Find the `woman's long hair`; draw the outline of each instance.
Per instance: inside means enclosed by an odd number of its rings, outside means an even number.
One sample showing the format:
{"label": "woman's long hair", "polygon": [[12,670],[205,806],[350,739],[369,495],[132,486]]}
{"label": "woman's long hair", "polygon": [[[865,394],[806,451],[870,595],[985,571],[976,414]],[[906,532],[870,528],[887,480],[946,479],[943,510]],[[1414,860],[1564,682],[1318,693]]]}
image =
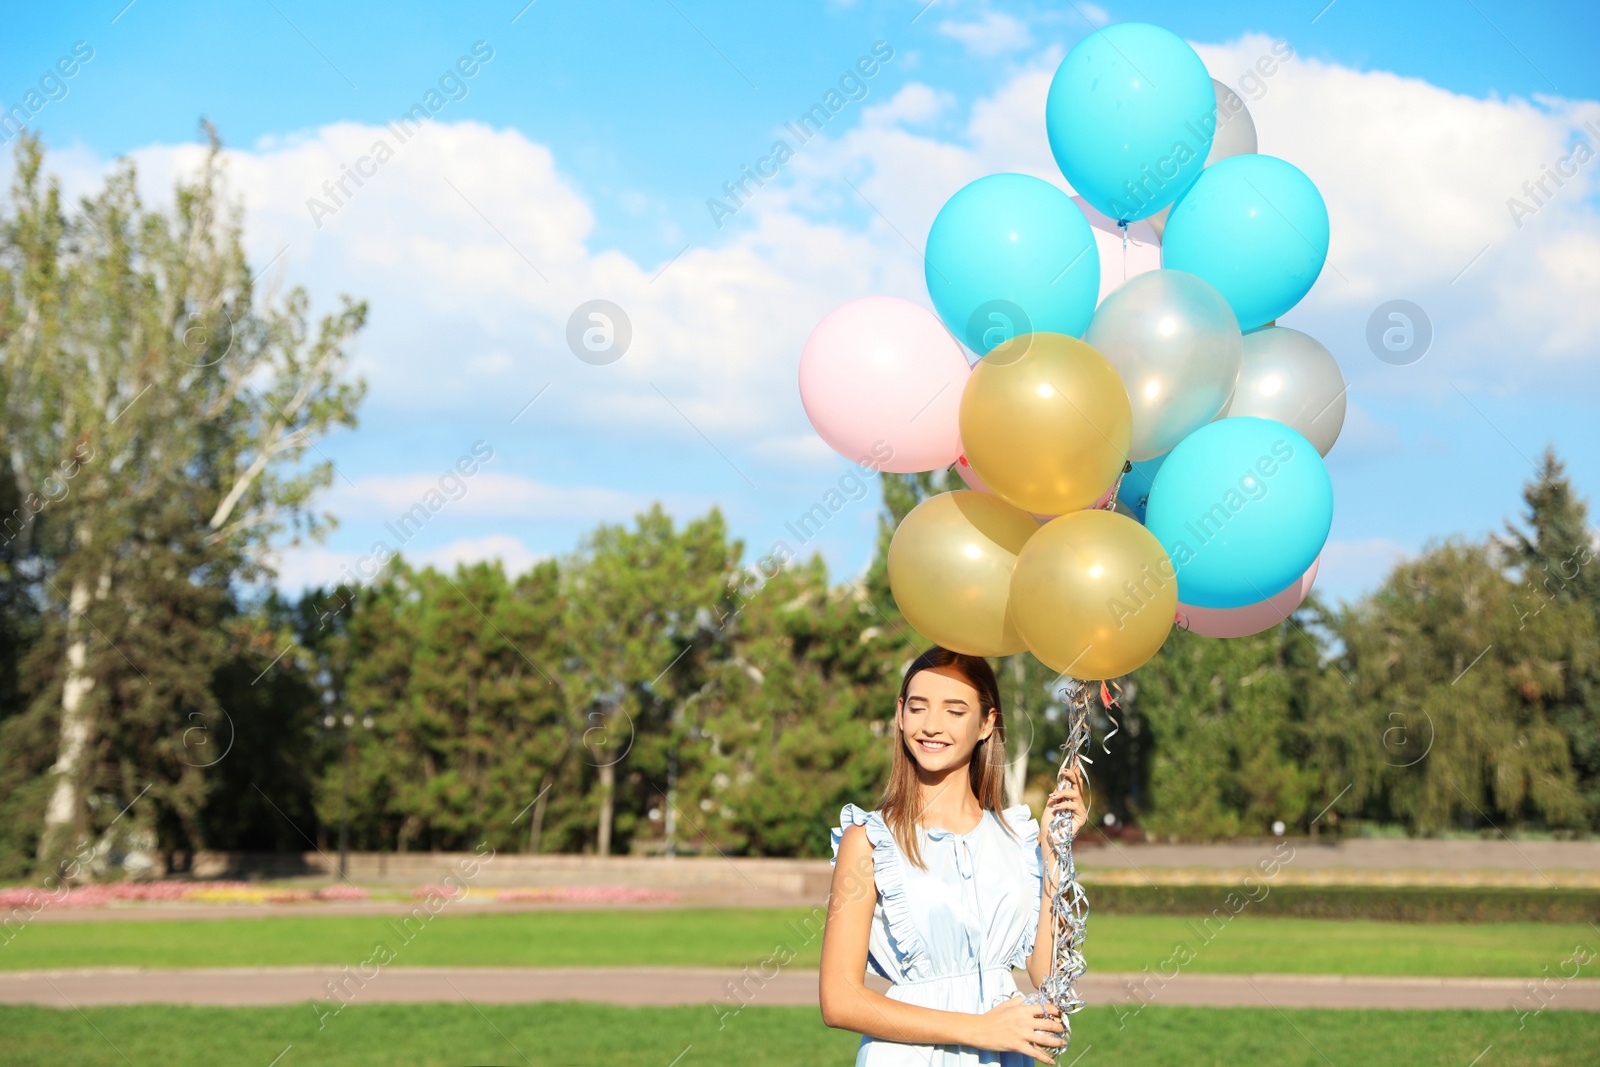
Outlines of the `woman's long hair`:
{"label": "woman's long hair", "polygon": [[[904,702],[913,677],[924,669],[953,666],[978,693],[980,722],[992,707],[996,713],[996,725],[988,738],[978,741],[969,764],[970,785],[983,810],[994,812],[1002,827],[1012,832],[1002,813],[1005,800],[1004,774],[1006,762],[1004,717],[996,676],[986,659],[936,646],[920,654],[906,669],[899,691],[899,701]],[[921,814],[917,765],[896,719],[891,777],[879,805],[880,814],[893,833],[903,855],[916,867],[927,869],[920,854],[916,831]]]}

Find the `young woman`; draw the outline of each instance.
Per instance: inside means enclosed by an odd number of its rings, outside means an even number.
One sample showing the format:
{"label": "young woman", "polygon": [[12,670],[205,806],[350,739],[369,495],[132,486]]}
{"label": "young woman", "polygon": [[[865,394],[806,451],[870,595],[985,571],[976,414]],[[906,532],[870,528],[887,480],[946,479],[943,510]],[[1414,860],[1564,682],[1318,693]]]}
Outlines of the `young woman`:
{"label": "young woman", "polygon": [[[1032,1061],[1046,1062],[1065,1042],[1058,1008],[1024,1004],[1011,969],[1024,966],[1036,987],[1048,974],[1054,945],[1050,895],[1060,876],[1046,830],[1056,810],[1072,811],[1076,828],[1089,816],[1076,780],[1047,800],[1043,826],[1024,803],[1004,808],[1005,734],[996,678],[986,660],[936,647],[916,658],[904,674],[896,707],[893,771],[877,811],[846,804],[832,836],[834,869],[821,955],[820,998],[824,1023],[863,1034],[855,1065],[938,1067],[983,1064],[1025,1067]],[[867,966],[894,984],[885,996],[865,986]]]}

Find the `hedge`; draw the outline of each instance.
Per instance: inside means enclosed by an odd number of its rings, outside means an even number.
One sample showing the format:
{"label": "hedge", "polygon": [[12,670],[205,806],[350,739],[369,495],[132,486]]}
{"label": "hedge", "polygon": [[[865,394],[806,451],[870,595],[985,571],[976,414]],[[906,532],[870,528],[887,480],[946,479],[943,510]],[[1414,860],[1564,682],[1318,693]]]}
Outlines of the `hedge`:
{"label": "hedge", "polygon": [[1256,878],[1248,887],[1238,883],[1206,885],[1084,885],[1092,908],[1103,914],[1207,915],[1218,909],[1228,910],[1225,902],[1231,893],[1249,901],[1248,908],[1253,914],[1318,919],[1356,919],[1402,922],[1552,922],[1575,923],[1600,920],[1600,889],[1550,888],[1307,885],[1273,886]]}

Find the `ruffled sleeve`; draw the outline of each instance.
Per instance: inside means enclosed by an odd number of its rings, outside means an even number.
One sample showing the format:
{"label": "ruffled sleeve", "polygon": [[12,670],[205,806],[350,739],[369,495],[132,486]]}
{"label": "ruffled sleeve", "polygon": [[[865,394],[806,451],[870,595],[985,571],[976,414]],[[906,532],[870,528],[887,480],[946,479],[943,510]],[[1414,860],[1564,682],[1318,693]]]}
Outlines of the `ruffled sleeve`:
{"label": "ruffled sleeve", "polygon": [[865,824],[870,814],[852,803],[847,803],[842,808],[838,825],[830,830],[831,839],[832,857],[829,864],[836,866],[839,848],[844,831],[851,826]]}
{"label": "ruffled sleeve", "polygon": [[864,825],[869,843],[873,850],[874,878],[887,924],[891,942],[905,979],[913,979],[924,975],[930,966],[930,959],[912,918],[911,905],[904,882],[904,862],[892,832],[877,811],[867,812],[851,802],[842,807],[838,826],[831,830],[833,856],[832,863],[836,865],[839,845],[845,829],[852,825]]}
{"label": "ruffled sleeve", "polygon": [[1025,968],[1027,958],[1034,950],[1038,929],[1038,913],[1043,904],[1043,864],[1042,851],[1038,841],[1040,826],[1038,819],[1032,816],[1030,807],[1024,803],[1004,809],[1003,813],[1009,826],[1017,836],[1017,846],[1021,855],[1024,874],[1024,900],[1031,903],[1031,920],[1011,962],[1014,968]]}

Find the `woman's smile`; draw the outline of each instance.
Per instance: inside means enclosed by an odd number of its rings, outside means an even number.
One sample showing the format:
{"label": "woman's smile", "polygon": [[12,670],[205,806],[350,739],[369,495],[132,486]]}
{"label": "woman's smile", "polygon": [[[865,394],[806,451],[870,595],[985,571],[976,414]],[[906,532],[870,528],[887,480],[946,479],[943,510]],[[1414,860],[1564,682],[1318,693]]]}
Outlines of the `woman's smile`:
{"label": "woman's smile", "polygon": [[940,741],[928,738],[918,738],[916,743],[926,751],[932,753],[941,752],[951,747],[951,743],[946,741]]}

